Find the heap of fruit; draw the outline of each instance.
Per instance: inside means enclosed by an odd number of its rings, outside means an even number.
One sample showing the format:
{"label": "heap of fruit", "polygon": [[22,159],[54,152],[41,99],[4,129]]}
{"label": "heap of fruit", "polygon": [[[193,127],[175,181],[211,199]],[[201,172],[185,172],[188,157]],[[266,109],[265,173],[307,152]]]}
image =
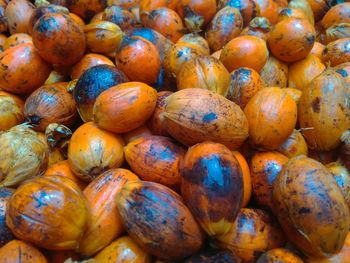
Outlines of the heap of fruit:
{"label": "heap of fruit", "polygon": [[28,0],[0,0],[0,263],[10,262],[61,263],[65,262],[130,263],[168,262],[287,263],[350,263],[350,3],[325,0],[52,0],[36,0],[34,4]]}

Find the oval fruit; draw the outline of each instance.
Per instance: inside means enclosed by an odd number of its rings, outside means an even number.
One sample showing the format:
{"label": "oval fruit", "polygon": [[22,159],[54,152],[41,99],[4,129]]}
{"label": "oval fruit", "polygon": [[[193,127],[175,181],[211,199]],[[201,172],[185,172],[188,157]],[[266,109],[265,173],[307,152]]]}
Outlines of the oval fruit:
{"label": "oval fruit", "polygon": [[2,247],[0,249],[0,263],[14,262],[29,263],[33,262],[38,263],[46,263],[48,262],[44,255],[36,248],[30,244],[22,241],[20,240],[13,240],[8,243]]}
{"label": "oval fruit", "polygon": [[286,93],[282,89],[275,87],[271,87],[262,89],[255,94],[245,107],[244,111],[249,123],[249,129],[250,143],[257,148],[262,148],[268,150],[273,150],[279,147],[292,133],[297,121],[297,106],[294,100]]}
{"label": "oval fruit", "polygon": [[59,176],[59,183],[55,180],[55,176],[32,179],[21,185],[10,198],[7,209],[6,222],[9,227],[16,237],[35,244],[41,247],[54,250],[61,250],[76,249],[81,238],[88,225],[90,219],[89,208],[86,200],[82,192],[74,182],[67,178]]}
{"label": "oval fruit", "polygon": [[124,225],[131,238],[147,252],[156,256],[161,259],[181,259],[191,255],[198,251],[203,245],[203,235],[199,226],[182,200],[180,196],[165,186],[152,182],[134,181],[125,184],[117,198],[117,206]]}
{"label": "oval fruit", "polygon": [[146,84],[139,82],[127,82],[110,88],[99,95],[95,102],[93,110],[93,119],[98,126],[110,132],[119,133],[127,132],[135,129],[144,124],[152,114],[155,108],[157,100],[157,94],[156,90]]}
{"label": "oval fruit", "polygon": [[275,182],[273,192],[274,208],[274,212],[289,239],[297,247],[307,255],[317,257],[326,257],[331,255],[340,251],[344,244],[349,228],[349,210],[341,191],[331,173],[320,163],[304,156],[300,156],[290,159],[285,165]]}
{"label": "oval fruit", "polygon": [[166,98],[166,106],[164,111],[161,115],[163,126],[169,134],[180,142],[186,145],[193,145],[197,143],[209,140],[221,143],[232,149],[238,149],[248,136],[248,122],[243,112],[238,105],[211,91],[203,89],[194,88],[192,89],[184,89],[173,94]]}
{"label": "oval fruit", "polygon": [[269,251],[265,253],[258,259],[257,263],[275,263],[279,262],[284,263],[302,263],[304,262],[301,258],[290,251],[286,249],[281,248],[277,248]]}
{"label": "oval fruit", "polygon": [[181,183],[180,166],[185,155],[185,149],[178,145],[169,138],[160,136],[147,136],[135,140],[131,142],[124,148],[125,158],[132,170],[143,180],[156,182],[178,190]]}
{"label": "oval fruit", "polygon": [[182,180],[181,189],[181,193],[186,204],[194,216],[209,236],[223,235],[230,231],[241,206],[243,198],[243,179],[242,170],[239,163],[230,150],[222,144],[209,142],[203,142],[191,147],[186,154],[181,169]]}

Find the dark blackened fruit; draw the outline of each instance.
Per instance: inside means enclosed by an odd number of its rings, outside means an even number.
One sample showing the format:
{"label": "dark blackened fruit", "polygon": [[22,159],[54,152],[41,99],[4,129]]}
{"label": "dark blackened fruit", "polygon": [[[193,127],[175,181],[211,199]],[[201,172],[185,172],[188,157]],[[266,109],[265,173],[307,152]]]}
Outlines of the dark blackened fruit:
{"label": "dark blackened fruit", "polygon": [[183,202],[180,196],[165,186],[153,182],[137,181],[130,182],[125,184],[116,200],[119,214],[126,229],[131,238],[143,248],[147,252],[161,259],[170,260],[181,259],[194,254],[203,246],[203,233],[190,212]]}
{"label": "dark blackened fruit", "polygon": [[72,65],[79,61],[85,51],[85,35],[80,25],[67,15],[60,13],[50,13],[43,16],[35,23],[32,34],[34,46],[36,47],[41,57],[45,60],[52,64],[61,65]]}
{"label": "dark blackened fruit", "polygon": [[232,227],[243,200],[243,181],[242,170],[239,163],[230,150],[221,144],[209,142],[204,142],[191,147],[188,151],[185,156],[181,170],[182,179],[181,192],[185,202],[197,220],[205,231],[211,236],[226,234]]}
{"label": "dark blackened fruit", "polygon": [[147,137],[142,137],[131,142],[124,148],[125,158],[132,170],[144,180],[156,182],[176,189],[180,187],[181,180],[180,171],[180,166],[185,155],[185,149],[182,147],[176,144],[169,138],[161,136],[145,136]]}
{"label": "dark blackened fruit", "polygon": [[300,156],[290,159],[286,164],[274,183],[273,196],[274,206],[273,210],[290,241],[307,255],[315,257],[326,257],[331,255],[340,251],[344,244],[346,236],[349,230],[349,209],[341,191],[331,173],[320,163],[304,156]]}
{"label": "dark blackened fruit", "polygon": [[78,111],[81,117],[85,122],[91,120],[92,120],[93,108],[96,99],[102,92],[111,87],[128,81],[128,80],[124,73],[120,70],[113,66],[107,65],[97,65],[85,71],[80,77],[75,87],[73,92],[73,96],[78,108]]}

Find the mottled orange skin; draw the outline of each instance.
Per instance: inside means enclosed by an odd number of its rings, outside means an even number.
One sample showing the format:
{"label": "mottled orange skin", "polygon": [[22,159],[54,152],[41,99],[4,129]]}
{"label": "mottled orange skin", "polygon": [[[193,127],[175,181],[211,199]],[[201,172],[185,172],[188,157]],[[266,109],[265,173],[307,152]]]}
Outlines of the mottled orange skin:
{"label": "mottled orange skin", "polygon": [[183,63],[180,70],[177,75],[177,88],[178,90],[190,88],[196,88],[207,89],[212,91],[225,97],[228,91],[230,77],[229,73],[225,67],[220,60],[215,58],[211,56],[196,56],[190,60]]}
{"label": "mottled orange skin", "polygon": [[182,147],[178,145],[172,140],[169,138],[161,136],[146,136],[134,140],[128,144],[124,149],[125,158],[132,170],[143,180],[156,182],[167,186],[178,191],[181,183],[180,166],[185,155],[186,150]]}
{"label": "mottled orange skin", "polygon": [[133,130],[123,134],[123,137],[126,145],[129,143],[142,137],[142,138],[148,136],[153,135],[151,131],[146,125],[143,125]]}
{"label": "mottled orange skin", "polygon": [[248,26],[244,28],[240,35],[244,36],[245,35],[249,35],[258,37],[266,41],[269,33],[271,29],[271,24],[267,18],[263,17],[255,17],[250,21]]}
{"label": "mottled orange skin", "polygon": [[260,72],[260,75],[263,80],[266,87],[279,87],[283,88],[288,86],[288,65],[284,62],[270,55],[266,63]]}
{"label": "mottled orange skin", "polygon": [[145,18],[151,11],[161,8],[165,7],[176,11],[176,8],[178,4],[179,0],[140,0],[139,3],[139,12],[141,20],[142,24],[143,23]]}
{"label": "mottled orange skin", "polygon": [[260,13],[260,6],[255,1],[251,0],[219,0],[218,3],[218,8],[221,9],[227,6],[235,8],[239,10],[243,18],[244,24],[244,26],[247,26],[251,20],[257,17],[261,16]]}
{"label": "mottled orange skin", "polygon": [[307,263],[347,263],[350,257],[350,232],[349,232],[346,237],[345,243],[343,247],[340,252],[327,258],[319,259],[321,258],[316,258],[312,259],[312,258],[306,260]]}
{"label": "mottled orange skin", "polygon": [[241,207],[243,208],[247,206],[250,200],[252,191],[252,186],[250,172],[249,166],[244,156],[238,151],[233,151],[232,153],[237,160],[239,164],[242,171],[243,179],[243,196],[242,203]]}
{"label": "mottled orange skin", "polygon": [[121,8],[126,9],[134,8],[139,5],[140,0],[108,0],[107,2],[108,6],[110,6],[114,5]]}
{"label": "mottled orange skin", "polygon": [[184,35],[185,29],[184,25],[179,15],[174,10],[164,7],[162,7],[151,11],[146,15],[143,16],[142,23],[144,27],[153,29],[160,33],[170,40],[174,43]]}
{"label": "mottled orange skin", "polygon": [[329,64],[333,67],[343,63],[350,62],[350,38],[344,38],[332,42],[327,45],[323,51],[322,55],[322,59],[325,64]]}
{"label": "mottled orange skin", "polygon": [[69,8],[70,12],[74,13],[78,15],[85,20],[88,21],[96,14],[103,11],[106,6],[108,1],[96,0],[74,0],[70,1],[67,1],[67,7]]}
{"label": "mottled orange skin", "polygon": [[248,122],[246,117],[238,105],[226,99],[222,96],[211,91],[204,89],[193,88],[179,91],[166,98],[166,104],[165,111],[161,114],[161,118],[163,126],[170,135],[183,144],[191,146],[197,143],[210,140],[216,142],[221,143],[233,150],[239,148],[248,136]]}
{"label": "mottled orange skin", "polygon": [[243,19],[238,9],[228,6],[218,11],[206,29],[205,36],[210,46],[211,50],[216,51],[223,48],[230,40],[238,36],[242,30],[243,26]]}
{"label": "mottled orange skin", "polygon": [[124,31],[132,29],[135,26],[136,22],[136,18],[135,17],[130,11],[122,9],[118,7],[114,6],[108,6],[103,12],[102,20],[111,22],[117,25]]}
{"label": "mottled orange skin", "polygon": [[268,209],[273,209],[273,204],[272,193],[274,181],[282,169],[284,164],[288,162],[288,158],[282,154],[274,151],[268,152],[258,152],[254,154],[250,162],[250,170],[251,174],[252,188],[253,196],[259,207],[264,207]]}
{"label": "mottled orange skin", "polygon": [[242,208],[238,215],[231,231],[226,234],[217,237],[217,245],[221,248],[227,249],[233,252],[245,262],[250,263],[256,262],[259,256],[265,252],[274,248],[283,247],[285,243],[285,238],[283,232],[270,214],[260,209]]}
{"label": "mottled orange skin", "polygon": [[47,249],[58,250],[63,250],[76,249],[81,238],[88,225],[90,218],[89,210],[86,199],[77,185],[71,180],[61,176],[56,181],[55,176],[40,177],[30,180],[20,186],[11,197],[8,204],[6,219],[7,224],[16,237]]}
{"label": "mottled orange skin", "polygon": [[177,46],[187,46],[187,47],[192,49],[193,50],[199,55],[208,55],[210,54],[210,50],[208,42],[206,39],[197,33],[190,33],[182,36],[176,43]]}
{"label": "mottled orange skin", "polygon": [[130,263],[150,263],[151,259],[150,255],[143,250],[128,236],[124,236],[119,238],[113,242],[96,255],[93,259],[98,263],[113,263],[117,262]]}
{"label": "mottled orange skin", "polygon": [[289,158],[295,157],[300,155],[304,155],[307,156],[308,154],[308,148],[305,140],[303,136],[300,131],[296,130],[293,130],[293,132],[276,150]]}
{"label": "mottled orange skin", "polygon": [[230,76],[230,80],[228,88],[228,93],[226,97],[240,106],[242,110],[243,110],[251,98],[260,90],[264,87],[264,83],[260,76],[255,70],[245,67],[241,67],[231,72]]}
{"label": "mottled orange skin", "polygon": [[24,106],[24,101],[18,97],[10,93],[4,92],[5,91],[0,91],[0,131],[5,131],[23,122],[24,118],[23,110]]}
{"label": "mottled orange skin", "polygon": [[8,243],[2,247],[0,249],[0,262],[3,263],[15,262],[28,263],[33,263],[31,262],[40,263],[48,263],[48,262],[44,255],[36,248],[30,244],[22,241],[20,240],[13,240]]}
{"label": "mottled orange skin", "polygon": [[304,263],[304,262],[301,258],[290,251],[286,249],[282,248],[276,248],[271,250],[270,250],[262,255],[257,261],[257,263]]}
{"label": "mottled orange skin", "polygon": [[27,28],[28,34],[32,35],[34,25],[40,18],[46,14],[51,13],[56,13],[69,14],[69,10],[65,7],[64,7],[60,5],[50,4],[48,5],[41,5],[37,7],[31,15],[29,20],[28,23]]}
{"label": "mottled orange skin", "polygon": [[39,54],[47,61],[52,64],[64,66],[72,65],[79,61],[84,54],[86,42],[84,33],[80,25],[79,25],[67,15],[59,13],[50,13],[41,17],[34,26],[32,36],[34,45],[37,49]]}
{"label": "mottled orange skin", "polygon": [[302,91],[307,87],[313,79],[324,71],[326,67],[322,62],[321,59],[316,56],[312,55],[308,55],[307,57],[294,63],[289,65],[288,74],[288,87],[292,88],[296,88]]}
{"label": "mottled orange skin", "polygon": [[229,232],[241,207],[243,196],[243,178],[241,166],[230,150],[222,144],[209,142],[203,142],[191,147],[187,152],[181,167],[182,182],[181,187],[181,194],[187,206],[201,226],[209,236],[214,236],[223,235]]}
{"label": "mottled orange skin", "polygon": [[157,79],[160,69],[161,65],[159,53],[155,45],[149,41],[143,38],[139,37],[130,37],[132,38],[125,37],[122,42],[120,47],[117,53],[115,62],[118,68],[124,72],[131,81],[138,81],[143,82],[147,84],[152,84],[156,83]]}
{"label": "mottled orange skin", "polygon": [[14,237],[12,233],[8,227],[7,226],[5,221],[6,215],[6,211],[8,202],[11,196],[15,190],[10,188],[1,187],[0,190],[0,248],[9,242],[14,239]]}
{"label": "mottled orange skin", "polygon": [[196,253],[202,247],[204,236],[201,229],[184,203],[181,197],[173,191],[163,185],[152,182],[138,181],[133,181],[125,184],[117,198],[117,207],[125,228],[132,239],[146,252],[154,255],[160,259],[170,260],[181,259]]}
{"label": "mottled orange skin", "polygon": [[306,57],[311,50],[314,44],[316,38],[316,34],[314,26],[307,20],[305,20],[294,18],[286,18],[276,24],[274,28],[271,31],[268,37],[268,45],[270,50],[275,57],[285,62],[293,62],[297,61]]}
{"label": "mottled orange skin", "polygon": [[75,102],[71,94],[68,93],[65,86],[60,83],[56,83],[43,86],[34,91],[26,100],[24,107],[24,116],[27,122],[31,124],[36,131],[44,132],[47,126],[51,123],[63,124],[64,125],[69,126],[73,125],[77,118],[77,111]]}
{"label": "mottled orange skin", "polygon": [[298,89],[294,88],[285,88],[282,90],[293,98],[293,99],[296,103],[298,106],[301,97],[302,95],[302,91]]}
{"label": "mottled orange skin", "polygon": [[314,44],[314,45],[309,54],[310,55],[314,55],[321,59],[322,59],[322,55],[323,51],[325,48],[325,46],[321,43],[316,41]]}
{"label": "mottled orange skin", "polygon": [[69,165],[69,164],[68,160],[62,160],[48,167],[43,176],[60,176],[65,177],[70,179],[78,185],[81,190],[82,190],[86,187],[86,183],[84,182],[74,175]]}
{"label": "mottled orange skin", "polygon": [[88,69],[94,66],[104,64],[112,66],[114,66],[113,62],[108,58],[105,56],[98,54],[89,53],[89,54],[84,55],[72,68],[71,74],[70,75],[72,79],[77,79]]}
{"label": "mottled orange skin", "polygon": [[123,151],[124,142],[121,137],[96,127],[98,126],[91,121],[80,126],[73,134],[70,141],[68,151],[68,157],[69,165],[76,176],[86,181],[91,181],[103,172],[112,168],[117,168],[121,166],[124,160]]}
{"label": "mottled orange skin", "polygon": [[274,87],[262,89],[256,93],[248,103],[244,111],[249,123],[249,130],[250,142],[254,147],[269,150],[273,150],[279,147],[292,133],[297,121],[297,106],[293,98],[286,93],[282,89]]}
{"label": "mottled orange skin", "polygon": [[110,88],[103,92],[97,97],[93,110],[93,118],[99,127],[115,133],[122,133],[130,131],[144,124],[152,114],[155,108],[157,99],[157,94],[156,90],[146,84],[139,82],[127,82]]}
{"label": "mottled orange skin", "polygon": [[67,14],[71,17],[70,18],[74,20],[77,24],[83,28],[85,25],[85,23],[82,18],[78,15],[73,13],[72,13]]}
{"label": "mottled orange skin", "polygon": [[118,168],[107,171],[99,176],[84,189],[84,193],[91,207],[91,221],[79,245],[79,252],[86,256],[91,256],[105,247],[112,241],[123,233],[124,229],[123,228],[121,219],[117,211],[117,205],[115,201],[123,186],[127,181],[139,180],[135,174],[125,169]]}
{"label": "mottled orange skin", "polygon": [[347,202],[349,209],[350,207],[350,174],[347,168],[339,161],[335,162],[333,162],[326,165],[327,169],[330,171],[337,183],[341,190],[346,202]]}
{"label": "mottled orange skin", "polygon": [[11,47],[13,47],[23,43],[32,43],[32,39],[30,35],[23,33],[17,33],[8,37],[5,42],[3,46],[4,51],[5,50]]}
{"label": "mottled orange skin", "polygon": [[233,39],[225,45],[220,56],[220,59],[228,70],[230,72],[240,67],[248,67],[253,69],[258,72],[262,69],[266,62],[269,54],[265,41],[257,37],[253,36],[240,36]]}
{"label": "mottled orange skin", "polygon": [[35,7],[30,1],[24,0],[13,0],[8,3],[5,10],[5,14],[7,22],[8,28],[11,34],[20,33],[28,33],[27,26],[29,22],[31,16],[35,9]]}
{"label": "mottled orange skin", "polygon": [[11,48],[10,48],[5,51],[0,53],[0,88],[6,91],[16,94],[28,94],[32,92],[43,84],[51,72],[51,66],[44,61],[39,55],[32,43],[24,43]]}
{"label": "mottled orange skin", "polygon": [[346,62],[338,65],[334,67],[334,70],[342,76],[345,80],[348,85],[350,85],[350,62]]}
{"label": "mottled orange skin", "polygon": [[302,132],[310,148],[319,151],[328,151],[333,150],[339,146],[341,134],[350,128],[350,110],[348,106],[348,102],[350,94],[345,81],[341,75],[330,68],[312,80],[310,84],[305,88],[301,97],[298,107],[298,115],[300,128],[304,128]]}
{"label": "mottled orange skin", "polygon": [[316,257],[326,257],[339,252],[343,246],[349,229],[349,209],[340,189],[329,171],[320,163],[304,156],[300,156],[290,159],[276,179],[273,190],[274,212],[290,241],[306,255]]}
{"label": "mottled orange skin", "polygon": [[216,0],[178,0],[177,11],[184,21],[187,28],[192,32],[201,29],[205,26],[211,21],[214,16],[216,12]]}
{"label": "mottled orange skin", "polygon": [[161,115],[162,113],[165,109],[166,104],[166,100],[164,100],[174,92],[168,91],[162,91],[157,93],[157,100],[155,109],[152,115],[149,119],[147,123],[148,128],[151,130],[154,135],[167,136],[168,134],[162,124],[161,119]]}
{"label": "mottled orange skin", "polygon": [[278,17],[278,22],[282,21],[284,19],[291,18],[304,19],[308,19],[308,18],[307,14],[301,9],[293,8],[288,7],[290,8],[284,8],[279,12]]}
{"label": "mottled orange skin", "polygon": [[350,21],[350,16],[349,18],[350,12],[350,3],[348,2],[344,2],[346,3],[341,3],[334,6],[324,15],[321,21],[321,23],[324,29],[326,29],[336,24],[343,23],[349,23]]}
{"label": "mottled orange skin", "polygon": [[272,24],[276,24],[278,19],[278,15],[280,10],[280,6],[273,0],[254,0],[254,1],[260,8],[260,15],[258,16],[266,17]]}

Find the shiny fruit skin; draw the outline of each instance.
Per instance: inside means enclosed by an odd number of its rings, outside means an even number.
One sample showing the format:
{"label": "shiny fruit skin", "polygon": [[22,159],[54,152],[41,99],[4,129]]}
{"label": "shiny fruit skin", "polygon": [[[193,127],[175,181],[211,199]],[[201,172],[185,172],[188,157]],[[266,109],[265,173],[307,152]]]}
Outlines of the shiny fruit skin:
{"label": "shiny fruit skin", "polygon": [[80,126],[73,134],[70,141],[68,149],[68,158],[69,164],[74,174],[85,181],[90,182],[103,172],[112,168],[117,168],[122,165],[124,158],[123,149],[124,143],[121,136],[108,132],[97,127],[98,126],[91,121]]}
{"label": "shiny fruit skin", "polygon": [[72,19],[67,15],[59,13],[50,13],[43,16],[35,23],[32,36],[34,45],[37,49],[41,57],[49,63],[63,66],[72,65],[79,61],[85,52],[85,46],[86,42],[84,33],[81,27]]}
{"label": "shiny fruit skin", "polygon": [[113,263],[117,262],[130,263],[151,263],[151,256],[144,251],[128,236],[124,236],[117,239],[110,244],[95,256],[94,255],[94,259],[96,263]]}
{"label": "shiny fruit skin", "polygon": [[159,53],[155,45],[149,41],[143,38],[139,37],[124,37],[124,38],[117,52],[115,61],[118,68],[124,72],[128,78],[132,81],[138,81],[143,82],[150,85],[156,83],[158,75],[160,70],[161,64]]}
{"label": "shiny fruit skin", "polygon": [[116,133],[124,133],[136,129],[144,124],[152,114],[155,108],[157,99],[157,94],[156,90],[144,83],[138,82],[127,82],[110,88],[100,94],[96,99],[93,110],[93,119],[98,126],[108,131]]}
{"label": "shiny fruit skin", "polygon": [[282,89],[274,87],[261,89],[258,93],[257,92],[248,103],[244,111],[249,123],[249,128],[250,142],[254,147],[261,148],[268,150],[273,150],[279,147],[292,133],[297,121],[297,106],[294,100],[286,93]]}
{"label": "shiny fruit skin", "polygon": [[275,57],[285,62],[293,62],[297,61],[306,57],[311,50],[314,44],[316,37],[316,33],[314,27],[307,20],[303,20],[295,18],[289,18],[281,21],[275,25],[275,26],[271,31],[268,38],[268,45],[270,50]]}
{"label": "shiny fruit skin", "polygon": [[118,210],[126,230],[134,241],[147,252],[156,256],[161,259],[181,259],[197,252],[203,246],[203,233],[188,209],[183,202],[180,196],[165,186],[153,182],[137,181],[133,181],[125,184],[117,198],[117,202]]}
{"label": "shiny fruit skin", "polygon": [[276,179],[273,190],[274,212],[289,239],[297,247],[307,255],[320,258],[329,256],[340,251],[344,244],[349,227],[349,210],[342,193],[331,173],[320,163],[304,156],[299,156],[290,159]]}
{"label": "shiny fruit skin", "polygon": [[83,121],[87,122],[92,121],[93,117],[93,108],[96,98],[104,91],[111,87],[129,81],[125,74],[114,66],[110,65],[96,65],[86,70],[79,78],[73,91],[73,96],[75,101],[77,105],[78,111]]}
{"label": "shiny fruit skin", "polygon": [[13,240],[8,243],[2,247],[0,249],[0,262],[3,263],[17,262],[26,263],[33,263],[31,262],[40,263],[48,263],[48,262],[44,255],[36,248],[30,244],[22,241],[20,240]]}
{"label": "shiny fruit skin", "polygon": [[243,198],[243,178],[241,166],[230,150],[222,144],[209,142],[203,142],[189,148],[182,163],[181,172],[182,177],[181,192],[184,201],[194,216],[209,236],[213,236],[222,235],[228,233],[232,227],[236,217],[240,209]]}
{"label": "shiny fruit skin", "polygon": [[336,24],[341,23],[349,23],[350,21],[349,15],[350,13],[350,3],[346,2],[345,3],[341,3],[334,6],[325,14],[321,21],[321,23],[324,29],[326,29]]}
{"label": "shiny fruit skin", "polygon": [[322,55],[322,59],[325,64],[329,63],[333,67],[343,63],[350,62],[350,54],[349,50],[350,46],[350,38],[343,38],[338,40],[331,42],[327,45],[323,51]]}
{"label": "shiny fruit skin", "polygon": [[125,158],[132,170],[143,180],[156,182],[177,190],[180,186],[181,182],[180,167],[184,158],[186,149],[178,145],[172,140],[169,138],[161,136],[145,136],[147,137],[142,137],[131,142],[124,147]]}
{"label": "shiny fruit skin", "polygon": [[220,56],[220,59],[225,66],[228,70],[230,72],[240,67],[248,67],[253,69],[258,72],[262,69],[266,62],[269,54],[265,41],[257,37],[253,36],[240,36],[233,39],[227,43],[224,47]]}
{"label": "shiny fruit skin", "polygon": [[7,209],[6,222],[16,237],[30,242],[47,249],[58,250],[76,249],[81,238],[88,225],[90,219],[89,208],[86,200],[81,191],[75,183],[69,179],[59,176],[60,185],[58,184],[53,175],[52,177],[41,177],[30,180],[20,186],[10,198]]}
{"label": "shiny fruit skin", "polygon": [[121,219],[116,211],[117,209],[117,204],[115,203],[115,199],[126,182],[134,180],[139,180],[137,176],[128,170],[120,168],[109,170],[102,174],[89,184],[84,190],[84,194],[90,204],[91,210],[91,222],[86,231],[79,245],[79,252],[87,256],[91,256],[105,247],[116,238],[121,235],[124,230],[122,224]]}
{"label": "shiny fruit skin", "polygon": [[32,43],[24,43],[8,49],[0,53],[0,87],[6,91],[16,94],[29,94],[44,83],[51,71],[51,66],[42,59],[39,55]]}

